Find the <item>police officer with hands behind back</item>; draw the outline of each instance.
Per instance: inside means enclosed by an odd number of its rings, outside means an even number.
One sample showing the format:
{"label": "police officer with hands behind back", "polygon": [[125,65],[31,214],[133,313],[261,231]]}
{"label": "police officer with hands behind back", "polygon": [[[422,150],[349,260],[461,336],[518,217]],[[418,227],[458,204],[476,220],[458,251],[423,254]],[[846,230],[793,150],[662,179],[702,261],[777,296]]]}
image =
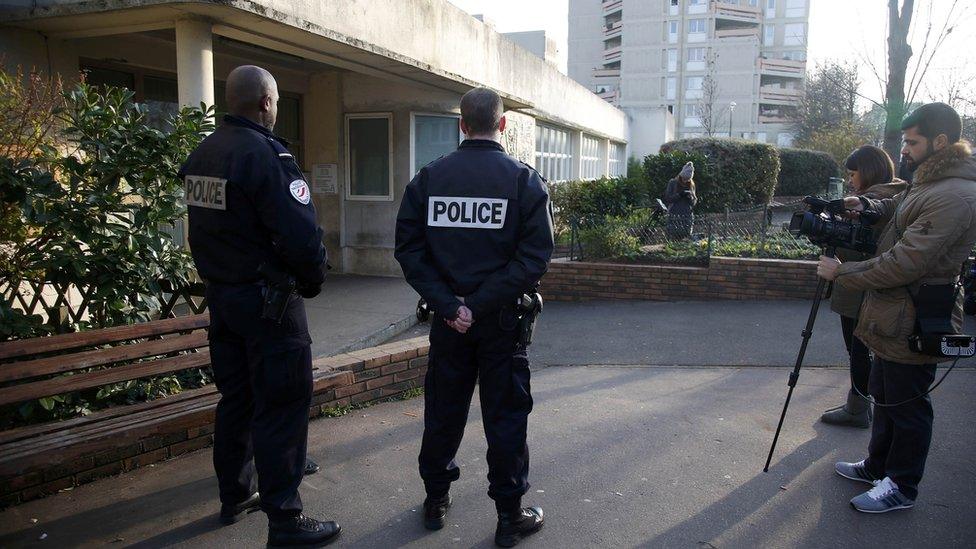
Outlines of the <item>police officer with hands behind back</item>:
{"label": "police officer with hands behind back", "polygon": [[298,489],[305,470],[309,407],[312,391],[311,344],[302,297],[317,296],[325,277],[326,254],[309,189],[285,141],[271,133],[276,120],[278,95],[276,82],[269,72],[256,66],[240,66],[231,72],[226,83],[228,112],[221,126],[198,146],[179,172],[185,184],[189,218],[189,244],[200,276],[206,281],[211,323],[209,338],[214,377],[222,398],[217,405],[214,441],[214,461],[222,506],[220,520],[229,524],[258,504],[269,518],[269,545],[321,544],[336,537],[340,529],[335,522],[321,522],[304,516]]}
{"label": "police officer with hands behind back", "polygon": [[423,167],[406,188],[397,219],[395,255],[408,281],[434,311],[430,337],[429,363],[425,381],[425,426],[419,464],[427,495],[424,505],[424,524],[429,529],[442,529],[451,500],[448,487],[461,475],[454,459],[461,441],[476,380],[478,384],[488,448],[489,496],[494,500],[498,514],[495,543],[509,548],[543,526],[543,512],[539,507],[521,508],[521,496],[527,491],[529,455],[526,440],[527,418],[532,408],[525,343],[519,339],[517,302],[527,293],[532,293],[547,269],[553,249],[552,215],[545,181],[535,170],[506,154],[499,140],[506,124],[501,97],[490,89],[476,88],[461,97],[461,128],[466,137],[456,151]]}

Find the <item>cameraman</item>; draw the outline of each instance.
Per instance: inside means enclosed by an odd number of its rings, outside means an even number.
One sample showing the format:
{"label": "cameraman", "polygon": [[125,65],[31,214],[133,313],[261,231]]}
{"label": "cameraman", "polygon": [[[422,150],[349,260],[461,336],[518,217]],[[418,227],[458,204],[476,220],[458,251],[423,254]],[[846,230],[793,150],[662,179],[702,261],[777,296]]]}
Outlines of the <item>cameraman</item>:
{"label": "cameraman", "polygon": [[[864,292],[839,285],[834,285],[830,302],[831,310],[840,315],[843,337],[849,356],[851,385],[844,405],[826,411],[821,417],[821,421],[828,424],[861,428],[869,428],[871,423],[871,404],[859,395],[868,395],[868,381],[871,368],[870,352],[861,340],[854,335],[859,310],[863,300]],[[893,180],[894,166],[892,160],[884,150],[871,145],[864,145],[850,154],[845,163],[850,183],[855,195],[876,199],[890,198],[904,190],[906,185],[903,181]],[[870,257],[856,251],[838,248],[837,257],[843,262],[862,261]]]}
{"label": "cameraman", "polygon": [[[877,406],[867,458],[857,463],[837,462],[835,472],[847,478],[876,486],[851,500],[851,505],[861,512],[878,513],[913,507],[932,436],[933,411],[930,399],[924,395],[935,378],[936,364],[949,359],[917,353],[908,348],[908,338],[915,330],[915,308],[913,296],[923,284],[955,284],[959,270],[976,242],[976,165],[967,142],[961,140],[962,123],[959,114],[943,102],[922,105],[903,120],[903,153],[909,158],[914,180],[907,190],[890,199],[875,200],[852,196],[844,200],[847,207],[856,211],[870,209],[880,213],[882,221],[891,219],[879,239],[877,256],[868,260],[842,263],[834,258],[820,257],[818,275],[845,288],[866,291],[855,333],[876,355],[869,382],[870,393],[878,404],[904,403],[893,407]],[[951,322],[958,331],[962,321],[962,293],[957,294]]]}

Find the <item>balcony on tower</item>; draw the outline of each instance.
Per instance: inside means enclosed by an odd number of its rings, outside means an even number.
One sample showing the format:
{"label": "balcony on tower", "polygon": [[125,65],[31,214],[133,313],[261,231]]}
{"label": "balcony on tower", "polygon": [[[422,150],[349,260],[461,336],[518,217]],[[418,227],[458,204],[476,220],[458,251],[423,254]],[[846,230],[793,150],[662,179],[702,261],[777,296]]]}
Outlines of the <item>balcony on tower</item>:
{"label": "balcony on tower", "polygon": [[623,0],[604,0],[602,3],[603,15],[605,16],[613,14],[622,11],[623,7]]}

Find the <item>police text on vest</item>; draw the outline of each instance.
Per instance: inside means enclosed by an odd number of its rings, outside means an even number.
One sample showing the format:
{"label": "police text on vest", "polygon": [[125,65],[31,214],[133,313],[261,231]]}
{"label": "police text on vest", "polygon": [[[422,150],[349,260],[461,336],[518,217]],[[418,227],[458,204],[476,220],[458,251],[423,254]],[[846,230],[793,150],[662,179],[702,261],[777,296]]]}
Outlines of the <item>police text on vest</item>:
{"label": "police text on vest", "polygon": [[502,229],[505,223],[508,199],[488,198],[456,197],[444,197],[430,196],[428,202],[428,220],[427,225],[433,227],[443,227],[489,229]]}
{"label": "police text on vest", "polygon": [[187,175],[185,178],[185,201],[188,206],[193,206],[219,210],[226,210],[226,179],[205,176]]}

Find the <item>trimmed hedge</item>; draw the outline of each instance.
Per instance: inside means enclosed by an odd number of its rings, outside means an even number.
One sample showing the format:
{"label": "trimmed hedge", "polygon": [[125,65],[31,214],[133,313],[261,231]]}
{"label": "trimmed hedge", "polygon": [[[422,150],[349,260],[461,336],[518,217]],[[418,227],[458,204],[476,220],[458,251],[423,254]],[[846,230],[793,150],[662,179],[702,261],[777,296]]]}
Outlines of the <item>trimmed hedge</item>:
{"label": "trimmed hedge", "polygon": [[828,192],[829,179],[840,175],[840,166],[830,154],[824,152],[789,148],[781,148],[780,153],[780,170],[775,194],[781,196],[802,196],[806,195],[821,196]]}
{"label": "trimmed hedge", "polygon": [[[776,187],[780,166],[779,154],[775,146],[763,143],[731,139],[704,138],[674,140],[661,146],[661,154],[680,152],[705,157],[705,166],[696,165],[695,179],[699,201],[696,212],[718,212],[728,208],[734,209],[769,203]],[[651,174],[649,168],[646,176],[660,178],[665,174]],[[667,175],[665,182],[676,175],[675,171]],[[645,161],[645,167],[652,167]]]}
{"label": "trimmed hedge", "polygon": [[619,177],[594,180],[574,181],[550,184],[549,188],[551,199],[555,209],[557,225],[564,228],[574,221],[582,228],[592,227],[603,223],[607,216],[625,216],[636,208],[647,206],[648,199],[647,190],[639,177]]}

